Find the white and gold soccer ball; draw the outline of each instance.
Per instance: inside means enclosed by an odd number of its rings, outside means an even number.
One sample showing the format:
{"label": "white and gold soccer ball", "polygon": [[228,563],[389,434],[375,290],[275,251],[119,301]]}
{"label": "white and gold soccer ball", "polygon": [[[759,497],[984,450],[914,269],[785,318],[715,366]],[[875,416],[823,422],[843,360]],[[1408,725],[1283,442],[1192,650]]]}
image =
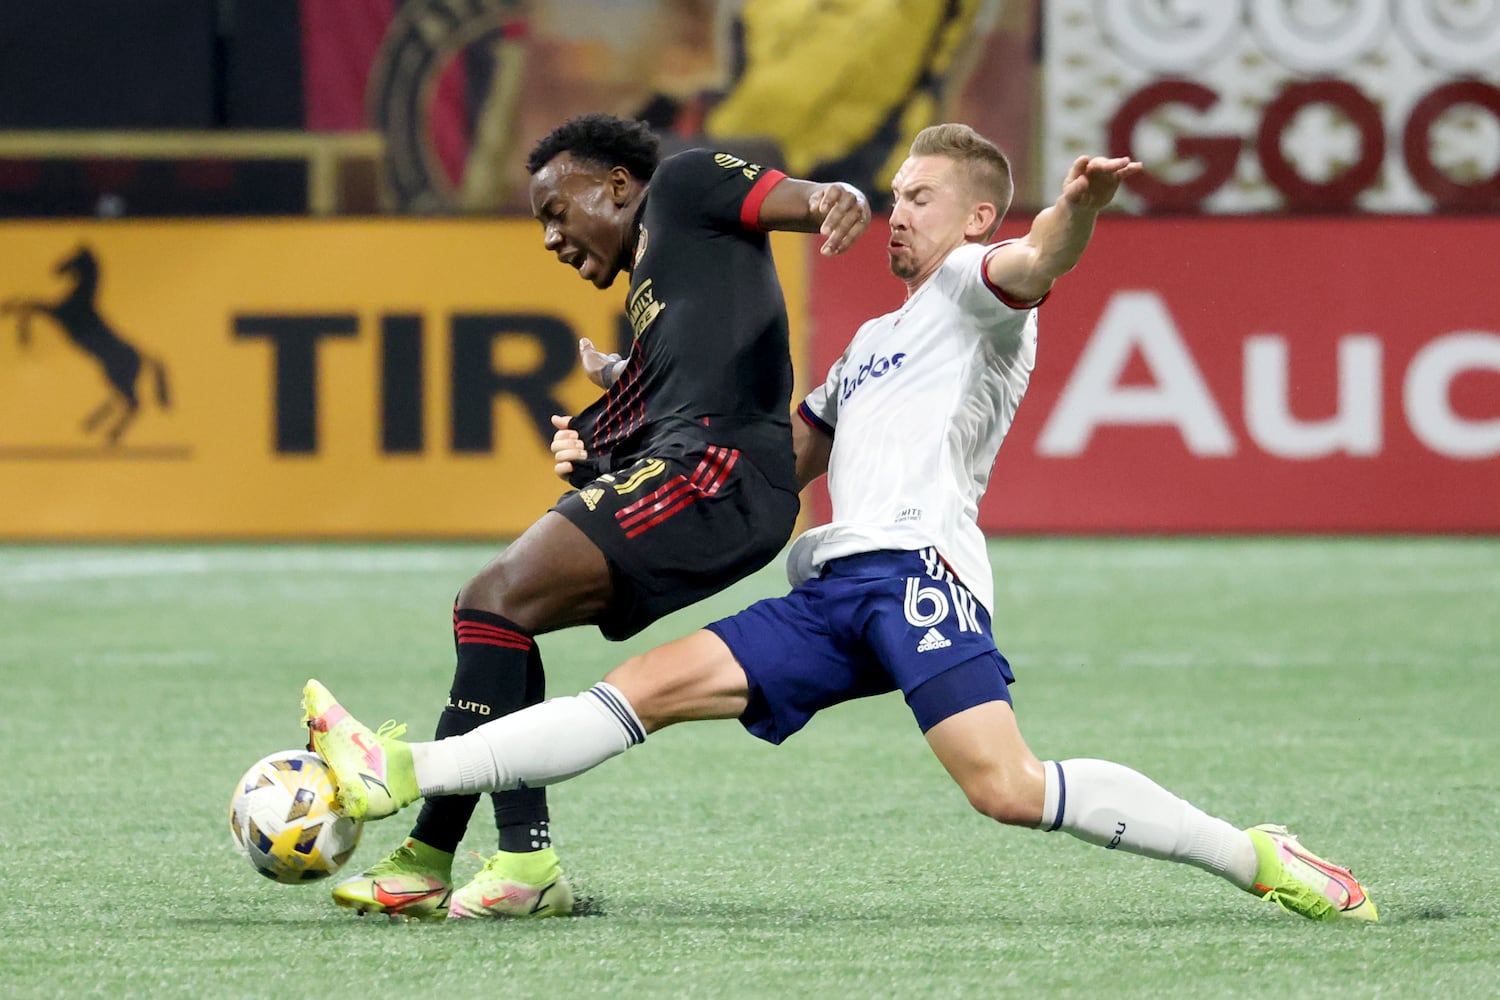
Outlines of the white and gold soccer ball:
{"label": "white and gold soccer ball", "polygon": [[250,768],[236,787],[229,809],[230,828],[238,848],[260,874],[281,883],[294,884],[322,879],[337,872],[348,861],[358,843],[363,824],[337,814],[333,779],[326,765],[318,756],[306,750],[286,750],[268,755]]}

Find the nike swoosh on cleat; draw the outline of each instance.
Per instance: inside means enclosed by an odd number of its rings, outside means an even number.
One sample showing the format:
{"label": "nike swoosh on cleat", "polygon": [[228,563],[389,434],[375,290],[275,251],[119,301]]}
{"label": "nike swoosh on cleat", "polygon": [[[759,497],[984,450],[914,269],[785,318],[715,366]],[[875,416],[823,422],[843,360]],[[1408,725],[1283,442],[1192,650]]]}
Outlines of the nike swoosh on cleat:
{"label": "nike swoosh on cleat", "polygon": [[397,912],[424,901],[446,895],[447,889],[420,890],[409,892],[395,892],[384,889],[377,883],[375,887],[375,899],[390,911]]}
{"label": "nike swoosh on cleat", "polygon": [[1339,886],[1344,896],[1344,902],[1340,907],[1341,911],[1351,909],[1363,901],[1363,894],[1356,880],[1344,869],[1304,851],[1293,851],[1299,858],[1319,871],[1332,882]]}
{"label": "nike swoosh on cleat", "polygon": [[361,733],[355,732],[350,735],[351,740],[362,752],[366,765],[373,771],[378,773],[382,771],[382,755],[378,749],[368,746],[364,741]]}
{"label": "nike swoosh on cleat", "polygon": [[487,908],[501,902],[520,898],[520,894],[510,891],[508,891],[497,896],[491,897],[481,896],[481,905]]}

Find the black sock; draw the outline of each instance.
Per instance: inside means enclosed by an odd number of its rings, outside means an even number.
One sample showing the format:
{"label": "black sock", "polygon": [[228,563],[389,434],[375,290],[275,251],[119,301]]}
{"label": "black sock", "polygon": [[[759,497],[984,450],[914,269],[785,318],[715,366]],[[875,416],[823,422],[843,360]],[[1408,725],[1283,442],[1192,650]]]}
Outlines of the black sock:
{"label": "black sock", "polygon": [[[528,700],[540,686],[532,677],[532,660],[538,675],[542,667],[531,635],[503,617],[481,611],[454,608],[454,626],[457,663],[449,698],[436,727],[436,739],[468,732],[487,722],[542,700]],[[410,835],[426,845],[448,852],[456,851],[480,796],[476,795],[434,797],[426,800]],[[546,819],[545,800],[542,796],[539,816],[534,802],[525,813],[507,813],[508,823],[529,823],[527,830]],[[497,800],[505,796],[543,791],[530,789],[496,795]]]}
{"label": "black sock", "polygon": [[[492,794],[493,811],[498,832],[498,848],[504,852],[525,853],[550,847],[549,816],[545,787],[519,789]],[[524,701],[527,706],[538,704],[545,699],[545,676],[539,651],[533,646],[527,665]]]}
{"label": "black sock", "polygon": [[506,852],[527,853],[551,847],[545,788],[525,788],[493,795],[495,816],[499,834],[499,849]]}

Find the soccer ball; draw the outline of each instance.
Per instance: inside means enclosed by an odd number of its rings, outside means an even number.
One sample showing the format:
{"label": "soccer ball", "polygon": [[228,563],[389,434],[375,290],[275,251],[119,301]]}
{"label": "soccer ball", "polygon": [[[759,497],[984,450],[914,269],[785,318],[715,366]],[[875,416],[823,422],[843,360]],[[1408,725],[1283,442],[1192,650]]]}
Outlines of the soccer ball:
{"label": "soccer ball", "polygon": [[270,754],[251,767],[237,785],[229,809],[230,829],[239,850],[260,874],[277,882],[294,884],[322,879],[337,872],[348,860],[357,845],[363,824],[337,814],[332,776],[323,760],[306,750],[288,750]]}

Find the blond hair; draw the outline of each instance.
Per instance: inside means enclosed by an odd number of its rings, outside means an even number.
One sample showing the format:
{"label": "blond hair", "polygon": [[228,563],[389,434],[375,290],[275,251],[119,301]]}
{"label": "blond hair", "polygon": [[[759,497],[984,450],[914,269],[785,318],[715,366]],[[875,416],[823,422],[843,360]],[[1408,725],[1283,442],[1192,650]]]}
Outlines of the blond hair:
{"label": "blond hair", "polygon": [[952,160],[961,167],[968,181],[969,193],[980,200],[992,202],[997,209],[996,226],[1009,208],[1013,195],[1013,183],[1008,159],[998,146],[967,125],[959,123],[944,123],[923,128],[915,137],[908,152],[912,156],[940,156]]}

